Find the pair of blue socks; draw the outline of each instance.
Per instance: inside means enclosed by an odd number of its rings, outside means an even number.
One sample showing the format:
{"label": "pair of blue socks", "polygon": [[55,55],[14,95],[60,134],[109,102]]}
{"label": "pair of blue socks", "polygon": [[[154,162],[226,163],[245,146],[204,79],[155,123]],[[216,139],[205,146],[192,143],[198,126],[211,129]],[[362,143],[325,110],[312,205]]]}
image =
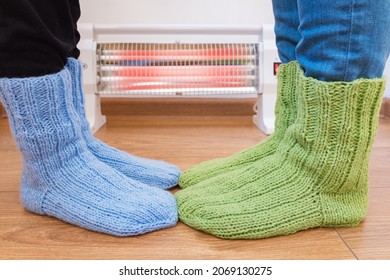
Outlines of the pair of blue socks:
{"label": "pair of blue socks", "polygon": [[79,60],[69,58],[66,67],[58,73],[38,77],[22,78],[0,78],[0,98],[7,111],[12,132],[18,148],[23,155],[23,166],[21,182],[21,201],[26,209],[37,214],[52,216],[74,225],[94,231],[119,236],[128,236],[141,234],[175,225],[177,221],[177,204],[172,194],[165,190],[176,185],[181,171],[173,165],[160,161],[133,156],[111,147],[95,138],[91,133],[85,115],[81,76],[82,69]]}

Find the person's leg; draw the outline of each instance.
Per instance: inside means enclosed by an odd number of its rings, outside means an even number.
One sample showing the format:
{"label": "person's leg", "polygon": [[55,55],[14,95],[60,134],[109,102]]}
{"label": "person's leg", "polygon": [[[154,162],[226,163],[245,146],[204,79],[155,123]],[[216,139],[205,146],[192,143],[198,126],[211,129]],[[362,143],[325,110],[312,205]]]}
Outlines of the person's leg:
{"label": "person's leg", "polygon": [[82,81],[82,67],[80,61],[73,58],[69,58],[66,67],[71,72],[73,86],[72,89],[72,97],[74,106],[77,113],[77,121],[81,128],[82,136],[89,150],[101,161],[131,178],[137,180],[150,186],[166,189],[176,186],[180,175],[180,170],[175,166],[165,162],[157,160],[139,157],[124,152],[107,145],[93,136],[91,132],[86,118],[84,97]]}
{"label": "person's leg", "polygon": [[184,189],[190,187],[195,186],[199,183],[219,175],[228,173],[238,169],[244,168],[255,161],[273,154],[277,148],[288,126],[292,124],[296,117],[296,107],[295,86],[298,73],[298,68],[294,62],[295,58],[295,49],[300,37],[298,30],[299,19],[298,18],[298,9],[296,0],[290,0],[286,1],[274,0],[273,7],[275,18],[275,25],[276,41],[278,48],[280,58],[284,65],[279,68],[278,79],[277,101],[275,108],[275,113],[276,117],[274,134],[262,142],[245,150],[226,158],[219,158],[204,162],[194,166],[185,171],[180,177],[179,186]]}
{"label": "person's leg", "polygon": [[74,50],[78,40],[74,33],[74,23],[70,12],[71,6],[67,0],[54,1],[48,0],[21,0],[17,1],[9,0],[2,0],[0,3],[0,28],[1,32],[0,41],[0,77],[30,77],[56,73],[62,70],[67,60],[68,55]]}
{"label": "person's leg", "polygon": [[177,167],[161,161],[151,160],[133,156],[112,148],[93,137],[89,130],[89,126],[85,115],[83,97],[80,66],[77,60],[80,54],[77,44],[81,38],[77,28],[77,22],[80,17],[80,8],[78,0],[47,1],[11,1],[5,0],[0,3],[0,25],[4,34],[0,38],[0,77],[29,77],[57,73],[66,66],[71,72],[72,80],[75,85],[72,92],[75,107],[78,113],[78,123],[82,127],[83,135],[89,149],[102,161],[123,173],[127,176],[150,185],[166,189],[177,185],[180,171]]}
{"label": "person's leg", "polygon": [[58,73],[28,78],[0,78],[0,98],[7,111],[11,128],[16,144],[23,157],[23,168],[21,184],[21,202],[26,209],[37,214],[52,216],[71,224],[94,231],[120,236],[135,235],[175,225],[177,220],[177,207],[175,199],[169,192],[145,185],[140,182],[131,179],[100,161],[89,151],[81,135],[79,126],[74,122],[76,113],[73,107],[71,98],[72,84],[70,72],[65,68]]}
{"label": "person's leg", "polygon": [[296,58],[305,71],[305,76],[324,81],[344,81],[349,82],[361,78],[376,78],[381,77],[390,51],[390,0],[372,1],[365,0],[343,1],[321,0],[317,1],[303,0],[298,0],[299,13],[300,19],[299,31],[302,37],[296,48]]}
{"label": "person's leg", "polygon": [[[79,0],[68,0],[69,4],[71,17],[72,18],[74,37],[76,42],[78,43],[80,40],[80,34],[78,30],[77,25],[79,19],[81,15],[81,12]],[[76,44],[69,54],[68,57],[72,57],[73,58],[78,59],[80,54],[80,50],[78,49]]]}
{"label": "person's leg", "polygon": [[[162,161],[138,157],[124,152],[107,145],[93,136],[90,130],[85,111],[84,95],[82,81],[82,69],[81,62],[78,60],[80,53],[76,46],[70,53],[65,67],[71,72],[73,87],[72,96],[74,106],[78,114],[78,122],[81,127],[83,137],[89,150],[101,161],[119,171],[129,177],[135,179],[148,185],[164,189],[168,189],[177,185],[179,176],[181,171],[175,166]],[[80,35],[77,29],[77,23],[80,16],[80,6],[78,0],[69,0],[70,8],[74,29],[74,37],[79,41]]]}
{"label": "person's leg", "polygon": [[298,44],[301,39],[301,35],[298,29],[300,23],[299,20],[299,16],[298,5],[297,0],[272,0],[273,12],[275,21],[275,25],[274,29],[275,33],[276,41],[279,57],[282,63],[287,63],[296,60],[296,48]]}
{"label": "person's leg", "polygon": [[[74,23],[77,21],[77,6],[70,6],[68,1],[9,1],[5,0],[0,3],[1,10],[0,26],[1,30],[0,45],[0,72],[7,77],[0,77],[0,99],[7,111],[12,132],[16,143],[23,156],[23,168],[21,182],[21,202],[26,209],[37,214],[52,216],[69,223],[91,230],[120,236],[135,235],[175,225],[177,220],[177,206],[174,197],[168,192],[144,184],[128,177],[98,160],[88,149],[82,136],[77,114],[72,97],[74,83],[69,70],[64,66],[68,59],[68,55],[78,56],[76,45],[78,38]],[[76,11],[76,16],[72,16],[72,11]]]}
{"label": "person's leg", "polygon": [[297,121],[289,127],[276,152],[272,155],[254,163],[245,169],[219,176],[207,181],[196,187],[182,190],[175,193],[178,204],[180,220],[190,226],[223,238],[236,239],[246,238],[251,239],[290,234],[304,229],[316,227],[333,227],[356,226],[361,222],[367,212],[367,179],[369,155],[377,127],[379,111],[385,83],[382,79],[362,79],[351,83],[337,82],[323,82],[303,76],[303,70],[299,80],[301,84],[297,93],[297,104],[298,112]]}
{"label": "person's leg", "polygon": [[[302,36],[296,49],[296,58],[304,67],[297,80],[297,119],[287,130],[275,153],[254,163],[246,168],[221,175],[203,182],[196,187],[183,190],[175,194],[178,202],[180,219],[191,226],[224,238],[259,238],[293,233],[297,231],[313,227],[323,227],[354,226],[360,223],[367,211],[368,173],[368,164],[370,152],[377,128],[380,106],[384,89],[384,79],[376,78],[381,76],[389,53],[390,8],[389,1],[335,1],[321,0],[317,1],[299,0],[298,4],[300,21],[299,30]],[[348,3],[348,10],[340,2]],[[368,23],[372,19],[374,26]]]}

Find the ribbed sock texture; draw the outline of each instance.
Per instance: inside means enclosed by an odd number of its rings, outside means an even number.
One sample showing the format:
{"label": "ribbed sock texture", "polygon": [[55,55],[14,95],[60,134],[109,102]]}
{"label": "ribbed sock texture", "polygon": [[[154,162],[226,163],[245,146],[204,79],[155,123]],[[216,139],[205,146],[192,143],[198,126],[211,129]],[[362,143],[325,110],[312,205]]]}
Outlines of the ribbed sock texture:
{"label": "ribbed sock texture", "polygon": [[274,153],[279,143],[282,139],[287,128],[295,121],[296,115],[296,81],[301,70],[297,62],[294,61],[280,66],[277,74],[278,78],[277,102],[275,108],[275,113],[276,117],[275,124],[275,132],[264,141],[256,145],[227,158],[219,158],[204,162],[194,166],[182,173],[179,179],[179,186],[184,189],[195,185],[210,178],[238,169],[244,168],[255,161]]}
{"label": "ribbed sock texture", "polygon": [[92,135],[86,118],[84,97],[82,87],[82,70],[81,63],[76,59],[72,58],[68,58],[66,68],[71,72],[72,80],[72,93],[73,103],[77,113],[77,123],[80,123],[83,139],[84,139],[89,150],[101,161],[129,177],[151,186],[167,189],[177,185],[180,173],[179,169],[173,165],[162,161],[144,158],[129,154],[112,147],[104,143]]}
{"label": "ribbed sock texture", "polygon": [[235,239],[240,238],[251,239],[290,234],[302,230],[315,227],[327,227],[354,226],[360,223],[365,216],[367,208],[368,180],[368,163],[370,151],[377,128],[380,105],[384,89],[384,79],[360,79],[353,82],[323,82],[301,75],[298,80],[297,91],[297,119],[288,129],[274,154],[256,161],[246,168],[223,174],[203,182],[194,187],[179,191],[175,195],[178,201],[179,217],[183,222],[195,228],[223,238]]}
{"label": "ribbed sock texture", "polygon": [[172,194],[157,188],[147,186],[126,176],[98,160],[88,150],[81,136],[78,126],[74,124],[75,113],[71,97],[72,84],[70,72],[65,69],[58,73],[40,77],[17,79],[0,79],[0,97],[8,113],[11,129],[17,145],[23,156],[23,169],[21,183],[21,200],[25,208],[37,214],[52,216],[74,225],[94,231],[120,236],[136,235],[175,225],[177,220],[177,204]]}

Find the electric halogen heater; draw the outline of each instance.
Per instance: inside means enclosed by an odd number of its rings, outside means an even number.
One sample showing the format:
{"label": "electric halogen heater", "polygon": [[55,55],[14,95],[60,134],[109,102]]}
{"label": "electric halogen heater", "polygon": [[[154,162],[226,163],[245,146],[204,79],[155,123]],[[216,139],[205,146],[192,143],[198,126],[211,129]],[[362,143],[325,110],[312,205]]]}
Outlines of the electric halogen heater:
{"label": "electric halogen heater", "polygon": [[276,72],[279,62],[274,36],[273,27],[269,25],[255,26],[193,26],[107,25],[79,24],[79,30],[82,38],[78,46],[81,52],[80,59],[83,65],[83,79],[86,113],[92,131],[96,132],[106,121],[100,110],[100,97],[217,97],[235,98],[244,97],[257,97],[254,109],[253,122],[266,134],[272,133],[274,128],[274,110],[277,89]]}

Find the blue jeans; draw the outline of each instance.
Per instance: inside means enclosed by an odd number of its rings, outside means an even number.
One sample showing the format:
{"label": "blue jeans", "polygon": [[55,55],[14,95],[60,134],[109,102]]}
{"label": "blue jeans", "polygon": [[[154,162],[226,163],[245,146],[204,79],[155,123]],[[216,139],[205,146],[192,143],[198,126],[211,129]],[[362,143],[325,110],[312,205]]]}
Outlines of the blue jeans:
{"label": "blue jeans", "polygon": [[390,51],[390,0],[272,0],[275,19],[275,27],[276,41],[280,58],[283,64],[296,59],[305,71],[306,76],[325,81],[352,81],[359,78],[372,78],[381,77]]}

